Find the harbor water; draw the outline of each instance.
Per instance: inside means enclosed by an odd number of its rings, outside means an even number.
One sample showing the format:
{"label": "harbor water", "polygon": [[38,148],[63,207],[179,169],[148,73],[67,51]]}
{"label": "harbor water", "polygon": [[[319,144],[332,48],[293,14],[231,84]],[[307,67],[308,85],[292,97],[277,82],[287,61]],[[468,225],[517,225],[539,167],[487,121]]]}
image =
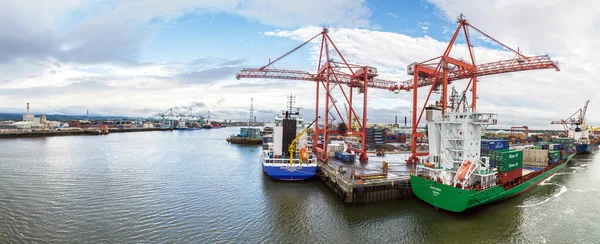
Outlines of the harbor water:
{"label": "harbor water", "polygon": [[566,169],[525,193],[510,199],[459,214],[438,210],[414,198],[363,205],[347,205],[318,179],[302,182],[278,182],[263,174],[260,162],[260,146],[245,146],[226,143],[226,138],[240,128],[108,134],[104,136],[78,136],[8,139],[0,139],[0,243],[132,243],[213,243],[217,242],[274,243],[600,243],[600,154],[577,156]]}

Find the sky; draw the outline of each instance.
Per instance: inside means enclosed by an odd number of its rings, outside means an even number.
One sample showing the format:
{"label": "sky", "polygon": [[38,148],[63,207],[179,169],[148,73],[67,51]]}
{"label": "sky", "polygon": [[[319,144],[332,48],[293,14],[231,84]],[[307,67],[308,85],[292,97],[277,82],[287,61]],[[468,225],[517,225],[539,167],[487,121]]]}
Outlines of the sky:
{"label": "sky", "polygon": [[[330,1],[220,0],[172,0],[90,1],[84,0],[38,1],[0,1],[0,71],[0,112],[22,113],[30,101],[33,113],[83,115],[88,109],[91,115],[106,115],[150,117],[172,108],[182,113],[191,107],[198,115],[210,111],[214,119],[246,120],[252,97],[257,120],[268,120],[285,108],[286,96],[293,93],[307,120],[314,118],[315,84],[309,81],[250,79],[236,80],[235,75],[240,69],[260,67],[291,50],[320,31],[325,26],[329,28],[329,34],[348,62],[377,67],[381,78],[396,81],[407,80],[406,68],[409,63],[422,61],[441,55],[457,26],[456,19],[461,12],[472,25],[512,48],[519,48],[524,55],[548,55],[559,63],[561,71],[539,70],[482,77],[478,85],[478,111],[498,113],[499,127],[528,125],[532,129],[560,128],[549,121],[566,118],[591,99],[586,119],[591,124],[600,124],[600,99],[595,99],[599,66],[596,60],[600,53],[600,16],[596,14],[600,2],[556,0],[492,1],[429,0],[397,1],[336,0]],[[368,95],[369,123],[393,123],[396,115],[401,122],[411,109],[412,93],[371,89]],[[314,42],[276,63],[274,67],[316,72],[319,42]],[[512,54],[470,30],[473,38],[476,62],[481,63],[512,58]],[[460,41],[452,55],[456,58],[468,58],[464,41]],[[421,107],[428,87],[419,90]],[[456,82],[457,90],[463,90],[466,82]],[[342,97],[337,98],[342,109]]]}

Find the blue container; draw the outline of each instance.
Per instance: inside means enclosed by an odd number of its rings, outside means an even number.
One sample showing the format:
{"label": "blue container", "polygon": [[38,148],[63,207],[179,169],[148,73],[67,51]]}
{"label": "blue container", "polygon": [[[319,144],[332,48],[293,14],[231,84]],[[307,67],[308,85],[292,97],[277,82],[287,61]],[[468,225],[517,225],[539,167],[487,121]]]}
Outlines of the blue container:
{"label": "blue container", "polygon": [[509,141],[507,140],[499,140],[495,139],[497,140],[481,140],[481,146],[482,150],[494,151],[495,150],[509,149]]}
{"label": "blue container", "polygon": [[335,158],[340,160],[344,162],[353,162],[354,160],[354,154],[349,153],[345,152],[336,152],[335,154]]}

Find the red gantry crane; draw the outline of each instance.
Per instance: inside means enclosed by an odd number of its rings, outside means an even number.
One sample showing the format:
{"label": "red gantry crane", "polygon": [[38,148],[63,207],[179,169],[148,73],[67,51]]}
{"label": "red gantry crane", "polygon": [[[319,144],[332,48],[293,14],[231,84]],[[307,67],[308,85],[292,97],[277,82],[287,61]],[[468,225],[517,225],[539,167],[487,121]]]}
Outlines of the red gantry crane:
{"label": "red gantry crane", "polygon": [[516,127],[511,127],[511,130],[510,135],[513,136],[515,135],[515,131],[523,131],[524,134],[526,138],[527,137],[529,132],[528,127],[529,126],[518,126]]}
{"label": "red gantry crane", "polygon": [[[584,124],[584,121],[588,105],[590,100],[589,100],[585,103],[584,107],[579,109],[565,120],[556,121],[552,121],[551,124],[562,124],[565,131],[567,137],[569,137],[569,130],[568,125],[573,125],[577,126],[575,127],[576,132],[580,125]],[[579,112],[579,116],[575,118],[574,116],[578,114]]]}
{"label": "red gantry crane", "polygon": [[[316,82],[315,118],[318,118],[323,111],[319,105],[319,98],[324,95],[324,122],[322,127],[316,122],[313,144],[313,150],[320,160],[325,161],[329,158],[327,154],[330,131],[329,126],[329,115],[335,111],[341,121],[351,128],[353,117],[362,118],[362,122],[357,119],[361,144],[360,148],[351,145],[348,150],[359,154],[362,161],[368,160],[366,152],[366,134],[368,90],[372,88],[381,89],[398,92],[400,83],[376,78],[378,74],[376,68],[367,66],[348,63],[329,35],[326,27],[321,32],[280,57],[259,68],[248,68],[242,69],[235,78],[261,78],[311,81]],[[316,73],[312,73],[304,71],[279,69],[273,67],[273,64],[291,54],[315,39],[321,39],[318,65]],[[339,88],[346,104],[349,108],[347,116],[342,116],[336,104],[336,100],[331,96],[335,86]],[[353,106],[353,99],[354,89],[363,94],[362,115],[359,117]],[[318,143],[321,132],[323,136],[323,144]],[[334,61],[334,56],[337,56],[338,61]]]}
{"label": "red gantry crane", "polygon": [[[471,109],[476,112],[477,87],[478,77],[513,72],[530,70],[553,69],[560,70],[557,64],[546,55],[536,56],[526,56],[489,36],[467,22],[462,13],[457,20],[458,26],[443,55],[420,63],[414,63],[408,66],[407,70],[409,75],[413,75],[413,79],[402,83],[399,89],[404,90],[413,90],[412,127],[411,145],[412,143],[411,154],[406,164],[413,164],[419,161],[418,156],[425,156],[429,154],[425,152],[416,152],[416,146],[417,138],[424,137],[424,133],[418,133],[417,128],[432,93],[441,89],[441,96],[440,101],[435,103],[442,108],[443,115],[448,107],[448,84],[461,79],[470,79],[465,90],[466,92],[471,86],[472,96]],[[494,43],[509,50],[516,55],[511,59],[481,64],[476,64],[472,45],[468,30],[474,30]],[[454,45],[461,30],[463,31],[470,58],[466,61],[451,57],[450,53]],[[424,86],[431,86],[423,107],[417,118],[417,88]]]}

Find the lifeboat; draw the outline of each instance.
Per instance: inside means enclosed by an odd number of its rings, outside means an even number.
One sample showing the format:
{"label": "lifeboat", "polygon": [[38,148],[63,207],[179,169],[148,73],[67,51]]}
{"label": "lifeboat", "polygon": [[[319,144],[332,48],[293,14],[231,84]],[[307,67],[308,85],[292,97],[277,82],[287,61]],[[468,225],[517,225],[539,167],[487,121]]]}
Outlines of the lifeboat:
{"label": "lifeboat", "polygon": [[434,168],[435,166],[436,165],[427,161],[423,163],[425,164],[424,165],[427,167]]}
{"label": "lifeboat", "polygon": [[459,171],[457,172],[458,176],[458,180],[462,182],[463,181],[464,181],[467,174],[475,165],[469,160],[465,160],[464,164],[463,162],[463,167],[460,167]]}
{"label": "lifeboat", "polygon": [[305,161],[308,160],[308,155],[306,147],[304,147],[300,149],[300,156],[301,160]]}

